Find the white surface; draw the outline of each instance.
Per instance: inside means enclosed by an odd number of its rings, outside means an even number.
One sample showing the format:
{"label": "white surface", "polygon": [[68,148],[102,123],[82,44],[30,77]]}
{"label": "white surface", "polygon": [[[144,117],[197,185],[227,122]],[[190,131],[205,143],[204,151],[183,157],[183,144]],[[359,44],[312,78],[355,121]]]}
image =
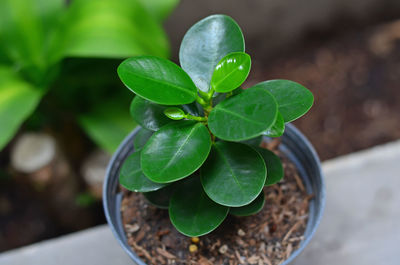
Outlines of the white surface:
{"label": "white surface", "polygon": [[90,229],[59,238],[46,241],[19,249],[7,252],[4,254],[0,255],[0,264],[3,265],[88,265],[124,265],[133,264],[130,259],[114,238],[109,228],[105,225]]}
{"label": "white surface", "polygon": [[[400,265],[400,233],[400,141],[393,143],[325,162],[323,168],[326,177],[327,193],[327,203],[325,213],[321,224],[310,244],[296,260],[293,265]],[[60,238],[51,240],[2,254],[0,260],[0,265],[61,265],[66,264],[81,265],[122,265],[133,264],[114,238],[106,225]]]}
{"label": "white surface", "polygon": [[323,168],[326,176],[327,202],[325,213],[315,236],[305,250],[295,261],[293,265],[400,265],[400,141],[396,142],[351,155],[335,159],[324,163]]}

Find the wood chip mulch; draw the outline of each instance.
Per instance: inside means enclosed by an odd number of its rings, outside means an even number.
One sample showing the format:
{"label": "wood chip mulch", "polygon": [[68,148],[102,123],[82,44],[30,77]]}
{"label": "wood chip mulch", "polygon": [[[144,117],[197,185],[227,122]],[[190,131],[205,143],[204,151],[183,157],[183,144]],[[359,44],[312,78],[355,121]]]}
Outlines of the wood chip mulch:
{"label": "wood chip mulch", "polygon": [[262,211],[255,215],[247,217],[234,217],[229,215],[222,225],[210,234],[200,237],[198,243],[196,238],[192,239],[180,234],[170,223],[167,210],[158,209],[148,203],[142,195],[124,190],[124,196],[121,207],[121,212],[128,243],[137,254],[141,258],[149,265],[181,264],[198,265],[217,265],[221,264],[234,265],[244,264],[269,265],[276,265],[281,263],[289,257],[299,246],[302,241],[308,218],[309,201],[313,197],[306,193],[304,185],[294,165],[284,157],[276,150],[278,142],[274,141],[263,146],[279,154],[284,162],[285,174],[284,180],[273,186],[264,188],[266,202]]}

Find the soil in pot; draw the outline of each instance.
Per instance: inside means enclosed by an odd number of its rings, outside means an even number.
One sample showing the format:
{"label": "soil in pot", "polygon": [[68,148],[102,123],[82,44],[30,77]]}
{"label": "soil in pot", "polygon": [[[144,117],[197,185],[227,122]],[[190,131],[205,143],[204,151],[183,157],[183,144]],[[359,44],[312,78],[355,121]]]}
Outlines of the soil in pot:
{"label": "soil in pot", "polygon": [[303,183],[294,165],[277,150],[279,142],[274,141],[263,146],[273,151],[281,157],[285,170],[284,179],[278,184],[264,188],[266,199],[265,205],[262,211],[255,215],[246,217],[235,217],[229,215],[222,225],[210,234],[197,238],[189,238],[179,233],[170,222],[167,210],[159,209],[149,204],[142,194],[131,192],[125,190],[121,206],[121,212],[126,235],[128,239],[128,243],[137,254],[141,258],[148,264],[179,264],[206,265],[227,264],[231,265],[246,264],[262,264],[271,265],[280,264],[290,256],[292,252],[300,246],[308,219],[309,203],[311,196],[307,194]]}

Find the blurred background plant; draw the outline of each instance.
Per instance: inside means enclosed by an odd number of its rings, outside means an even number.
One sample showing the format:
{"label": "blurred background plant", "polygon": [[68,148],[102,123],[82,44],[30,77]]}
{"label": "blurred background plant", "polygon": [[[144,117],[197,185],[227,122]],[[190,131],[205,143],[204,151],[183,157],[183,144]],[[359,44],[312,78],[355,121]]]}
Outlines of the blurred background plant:
{"label": "blurred background plant", "polygon": [[[100,205],[102,179],[104,174],[104,166],[112,153],[123,139],[136,125],[129,114],[129,105],[133,95],[122,87],[115,70],[121,59],[137,55],[153,55],[167,58],[170,54],[170,45],[162,24],[177,4],[178,0],[1,0],[0,4],[0,152],[0,227],[0,251],[104,222]],[[17,135],[16,140],[8,144]],[[21,224],[26,228],[21,231]]]}
{"label": "blurred background plant", "polygon": [[99,0],[73,0],[68,4],[63,0],[5,0],[0,2],[0,150],[9,142],[24,122],[28,119],[27,126],[36,129],[46,126],[56,126],[65,123],[64,117],[70,117],[73,122],[78,122],[94,142],[111,153],[123,138],[135,125],[126,110],[129,103],[130,94],[125,92],[113,74],[117,61],[112,59],[145,54],[168,57],[170,53],[169,43],[161,24],[177,3],[177,0]]}

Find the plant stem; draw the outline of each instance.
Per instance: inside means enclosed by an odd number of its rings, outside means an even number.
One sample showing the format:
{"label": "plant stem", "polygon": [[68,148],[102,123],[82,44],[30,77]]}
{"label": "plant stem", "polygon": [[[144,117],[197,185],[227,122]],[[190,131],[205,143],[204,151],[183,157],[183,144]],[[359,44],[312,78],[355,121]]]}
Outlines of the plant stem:
{"label": "plant stem", "polygon": [[207,92],[203,92],[203,91],[199,89],[198,92],[202,98],[207,100],[208,94]]}
{"label": "plant stem", "polygon": [[208,101],[212,100],[213,95],[215,91],[213,87],[212,86],[210,90],[206,95]]}
{"label": "plant stem", "polygon": [[207,117],[204,117],[194,116],[188,113],[188,114],[185,115],[185,118],[188,119],[198,121],[207,121]]}
{"label": "plant stem", "polygon": [[198,96],[197,95],[196,101],[204,107],[206,107],[209,105],[207,103],[202,97]]}

